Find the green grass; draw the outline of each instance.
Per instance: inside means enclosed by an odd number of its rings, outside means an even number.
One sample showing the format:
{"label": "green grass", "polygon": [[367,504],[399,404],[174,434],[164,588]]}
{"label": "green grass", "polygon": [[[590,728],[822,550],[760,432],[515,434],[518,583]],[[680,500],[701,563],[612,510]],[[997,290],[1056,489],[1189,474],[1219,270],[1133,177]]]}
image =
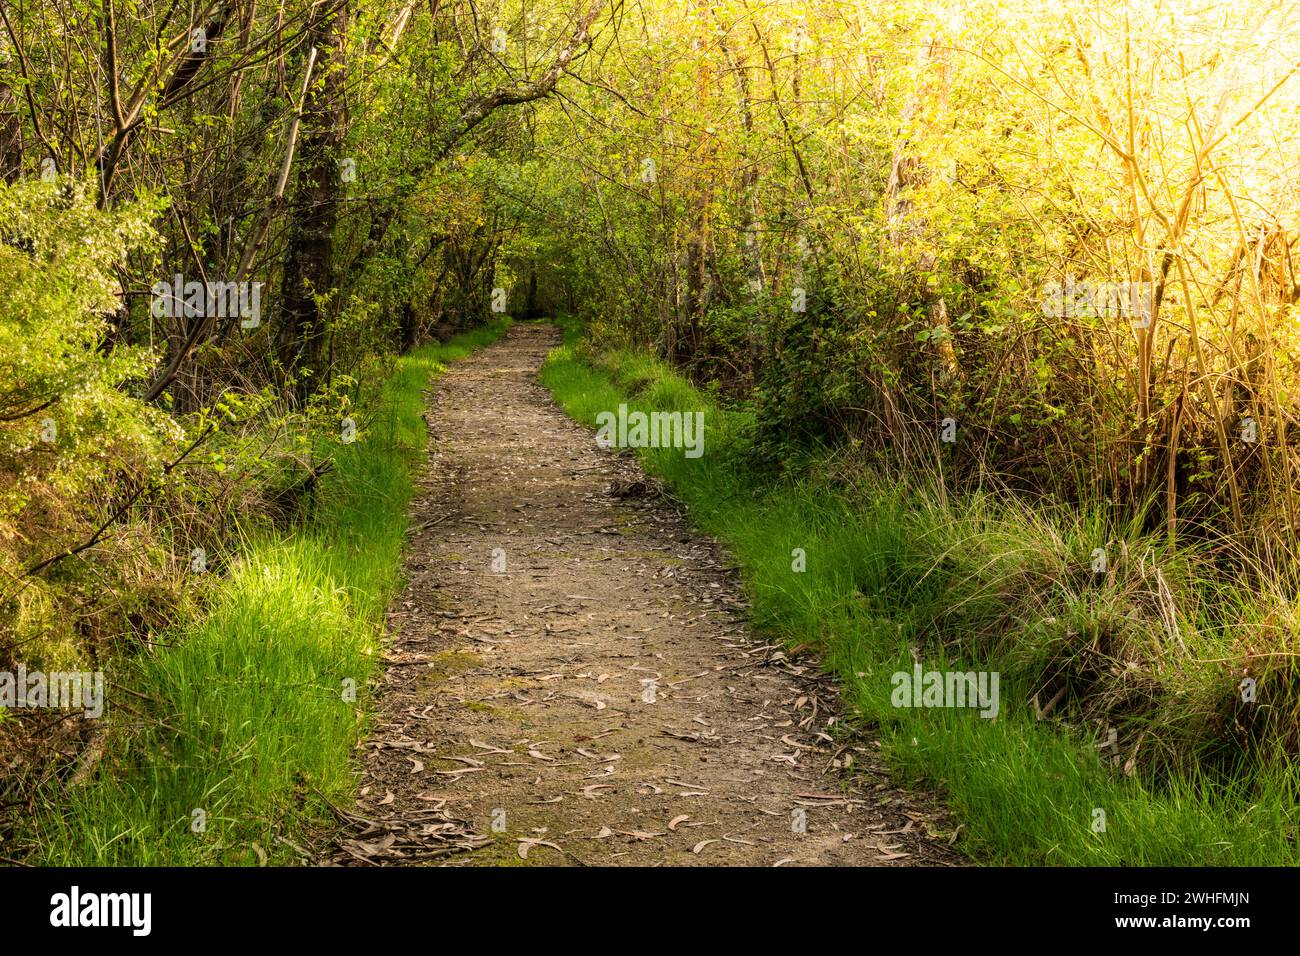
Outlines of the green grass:
{"label": "green grass", "polygon": [[[134,694],[108,692],[110,702],[122,701],[148,715],[140,730],[129,731],[126,708],[116,708],[108,753],[92,779],[69,793],[50,793],[51,811],[33,820],[34,862],[49,865],[220,865],[292,862],[298,857],[285,842],[300,842],[303,833],[330,822],[329,804],[350,804],[355,787],[352,759],[356,743],[366,729],[367,685],[375,670],[384,610],[400,583],[400,558],[415,467],[426,443],[422,390],[444,365],[501,336],[510,322],[501,320],[440,345],[428,345],[401,359],[385,388],[377,416],[356,443],[334,448],[335,468],[322,480],[311,519],[292,533],[253,539],[221,585],[207,614],[165,648],[134,660],[120,679]],[[347,687],[355,686],[355,700],[344,699]]]}
{"label": "green grass", "polygon": [[[885,482],[814,459],[794,478],[774,479],[750,469],[748,412],[722,408],[663,365],[639,354],[584,352],[575,327],[566,323],[566,345],[549,356],[541,377],[570,416],[594,428],[596,415],[626,402],[632,410],[706,411],[705,453],[693,461],[672,448],[637,451],[647,470],[664,480],[701,528],[723,540],[741,565],[756,627],[793,645],[811,646],[839,678],[850,710],[877,729],[887,758],[904,779],[938,789],[962,826],[960,846],[975,859],[1010,865],[1295,865],[1300,859],[1296,841],[1294,764],[1257,753],[1258,763],[1209,774],[1200,765],[1214,743],[1216,709],[1233,699],[1236,678],[1205,659],[1232,637],[1230,623],[1211,600],[1178,608],[1186,650],[1173,650],[1152,603],[1152,566],[1160,564],[1168,587],[1184,597],[1210,586],[1198,578],[1196,553],[1171,550],[1129,528],[1108,543],[1113,569],[1100,585],[1083,573],[1096,538],[1095,517],[1043,512],[989,495],[952,499],[925,488]],[[927,669],[994,670],[1002,675],[1000,714],[990,721],[965,708],[894,708],[890,674],[912,670],[915,648]],[[1036,720],[1027,701],[1050,674],[1066,675],[1071,721]],[[1110,719],[1119,724],[1123,755],[1140,739],[1138,772],[1129,776],[1099,759],[1096,742]],[[1133,659],[1142,666],[1115,676],[1091,672],[1102,650],[1106,659]],[[806,571],[794,572],[792,551],[806,552]],[[1105,812],[1105,832],[1092,830],[1097,809]]]}

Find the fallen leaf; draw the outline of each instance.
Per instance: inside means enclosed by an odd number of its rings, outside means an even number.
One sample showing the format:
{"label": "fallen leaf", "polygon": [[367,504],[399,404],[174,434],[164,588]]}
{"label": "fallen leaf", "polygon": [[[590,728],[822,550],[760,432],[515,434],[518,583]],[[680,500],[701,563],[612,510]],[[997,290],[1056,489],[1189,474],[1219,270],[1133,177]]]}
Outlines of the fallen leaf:
{"label": "fallen leaf", "polygon": [[470,745],[489,754],[512,754],[513,750],[502,749],[486,743],[472,739],[469,740]]}
{"label": "fallen leaf", "polygon": [[555,844],[544,840],[533,838],[517,838],[519,842],[518,854],[521,859],[527,859],[529,851],[536,846],[546,846],[563,853],[561,848]]}
{"label": "fallen leaf", "polygon": [[369,843],[356,840],[348,840],[343,844],[359,855],[367,857],[372,856],[389,848],[396,842],[396,836],[390,832],[380,840]]}
{"label": "fallen leaf", "polygon": [[632,837],[640,841],[645,841],[667,835],[663,832],[631,831],[620,831],[615,832]]}

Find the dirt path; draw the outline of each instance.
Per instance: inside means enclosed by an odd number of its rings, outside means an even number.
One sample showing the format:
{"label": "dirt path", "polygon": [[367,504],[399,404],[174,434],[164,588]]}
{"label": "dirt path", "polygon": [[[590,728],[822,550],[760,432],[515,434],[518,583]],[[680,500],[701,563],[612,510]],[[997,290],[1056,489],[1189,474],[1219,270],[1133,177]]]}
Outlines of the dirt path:
{"label": "dirt path", "polygon": [[558,329],[516,326],[507,338],[457,364],[437,383],[430,410],[430,463],[418,496],[407,566],[409,585],[394,605],[377,724],[365,747],[363,791],[345,858],[375,863],[440,861],[466,865],[503,864],[844,865],[908,865],[961,862],[946,844],[952,827],[934,805],[892,787],[869,738],[847,736],[836,722],[837,695],[810,659],[796,661],[748,636],[742,592],[719,547],[690,528],[666,499],[636,495],[642,475],[629,455],[599,449],[592,434],[565,417],[535,378],[546,352],[560,342]]}

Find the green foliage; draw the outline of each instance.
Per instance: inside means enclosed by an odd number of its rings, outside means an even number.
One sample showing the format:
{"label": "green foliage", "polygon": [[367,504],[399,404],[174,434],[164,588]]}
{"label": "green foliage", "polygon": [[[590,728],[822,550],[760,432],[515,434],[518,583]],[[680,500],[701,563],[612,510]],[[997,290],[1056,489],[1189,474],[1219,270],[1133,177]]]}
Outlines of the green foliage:
{"label": "green foliage", "polygon": [[53,660],[69,663],[82,655],[67,618],[56,612],[61,583],[21,578],[28,567],[82,541],[89,534],[80,502],[109,499],[122,473],[146,475],[186,436],[167,415],[134,399],[126,388],[152,368],[148,352],[127,346],[104,348],[110,313],[117,308],[120,285],[115,272],[130,251],[149,248],[155,238],[149,223],[160,207],[152,200],[101,213],[77,182],[65,182],[0,184],[0,565],[7,583],[0,587],[0,631],[11,635],[0,643],[0,660],[10,657],[12,641],[24,644],[28,661]]}

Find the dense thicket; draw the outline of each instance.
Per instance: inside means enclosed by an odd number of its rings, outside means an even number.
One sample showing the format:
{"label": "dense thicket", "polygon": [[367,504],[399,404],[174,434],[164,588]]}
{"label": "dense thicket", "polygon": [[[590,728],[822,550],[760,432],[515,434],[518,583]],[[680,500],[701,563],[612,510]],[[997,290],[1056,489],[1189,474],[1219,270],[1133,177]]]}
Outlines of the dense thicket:
{"label": "dense thicket", "polygon": [[[796,5],[737,2],[642,5],[586,85],[567,88],[546,120],[531,177],[547,215],[567,226],[547,233],[547,253],[567,301],[598,329],[657,344],[661,353],[755,401],[764,445],[774,458],[807,441],[862,442],[888,464],[936,460],[956,478],[994,472],[1020,485],[1112,506],[1120,519],[1148,505],[1151,524],[1177,532],[1252,532],[1290,547],[1296,507],[1294,324],[1300,288],[1295,266],[1300,32],[1292,3],[1009,3],[981,0],[940,5],[829,3]],[[955,423],[956,442],[943,443],[943,420]]]}

